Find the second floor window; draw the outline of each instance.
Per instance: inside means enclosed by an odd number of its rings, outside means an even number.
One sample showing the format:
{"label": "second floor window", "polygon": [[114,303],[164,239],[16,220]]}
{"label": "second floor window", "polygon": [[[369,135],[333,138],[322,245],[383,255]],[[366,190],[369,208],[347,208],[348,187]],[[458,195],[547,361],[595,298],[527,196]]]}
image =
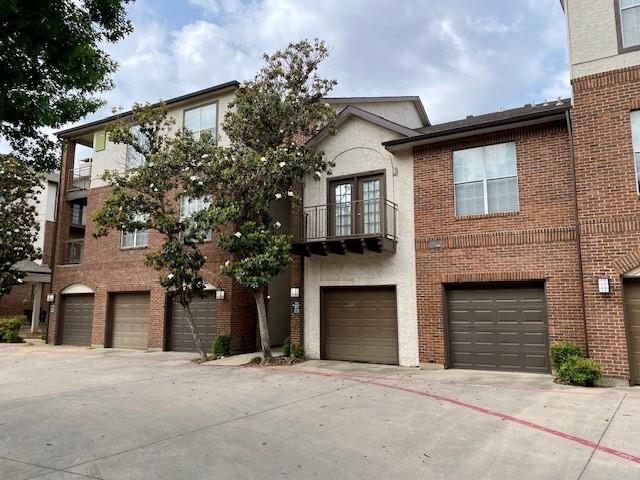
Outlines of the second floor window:
{"label": "second floor window", "polygon": [[215,141],[216,135],[217,104],[214,103],[190,109],[184,111],[184,126],[192,132],[195,138],[199,138],[202,133],[207,132],[211,135],[211,139]]}
{"label": "second floor window", "polygon": [[640,45],[640,0],[619,0],[620,12],[620,24],[622,32],[622,46],[625,48],[632,47]]}
{"label": "second floor window", "polygon": [[[210,205],[210,199],[206,197],[193,198],[183,194],[180,198],[180,219],[182,220],[186,219],[190,217],[195,213],[205,209]],[[205,240],[211,240],[212,235],[210,230],[205,233]]]}
{"label": "second floor window", "polygon": [[[144,247],[148,245],[148,231],[145,229],[137,229],[130,232],[123,232],[122,236],[121,245],[122,248],[129,248]],[[146,221],[146,216],[141,214],[135,216],[135,220],[141,222]]]}
{"label": "second floor window", "polygon": [[516,164],[516,150],[514,142],[455,151],[453,155],[455,194],[455,206],[456,216],[465,216],[518,211],[518,188]]}

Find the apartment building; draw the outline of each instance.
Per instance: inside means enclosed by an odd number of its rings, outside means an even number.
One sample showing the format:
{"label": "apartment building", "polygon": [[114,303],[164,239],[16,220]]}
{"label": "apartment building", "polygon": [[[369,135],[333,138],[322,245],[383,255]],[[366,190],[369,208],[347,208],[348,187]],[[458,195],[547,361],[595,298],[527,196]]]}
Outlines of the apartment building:
{"label": "apartment building", "polygon": [[[336,134],[322,131],[307,141],[308,148],[321,149],[336,165],[330,175],[307,179],[298,187],[304,203],[298,207],[282,204],[277,214],[284,227],[294,235],[295,262],[269,286],[269,328],[275,345],[289,335],[310,357],[440,368],[462,368],[549,373],[548,351],[553,340],[575,341],[603,366],[606,377],[640,384],[640,211],[637,154],[640,150],[640,26],[640,0],[565,0],[571,69],[572,99],[559,99],[432,126],[418,97],[358,97],[326,99],[338,112]],[[129,348],[192,350],[185,321],[165,297],[155,272],[143,266],[144,251],[159,242],[151,232],[133,232],[93,240],[91,214],[110,191],[98,178],[106,168],[126,169],[137,161],[126,149],[110,143],[103,130],[113,117],[59,132],[68,144],[63,161],[54,283],[56,299],[49,335],[57,343]],[[234,352],[256,347],[254,302],[247,292],[217,272],[223,259],[213,243],[203,245],[210,260],[205,273],[212,294],[198,302],[197,314],[208,341],[223,333],[231,335]],[[177,128],[211,129],[222,143],[225,139],[219,123],[238,83],[232,82],[167,101]],[[77,162],[74,144],[93,148],[92,161]],[[197,199],[186,199],[185,212],[198,207]]]}
{"label": "apartment building", "polygon": [[32,329],[34,333],[44,326],[47,308],[46,298],[49,292],[51,275],[53,248],[57,213],[59,174],[53,173],[45,176],[41,182],[41,186],[36,198],[36,222],[38,226],[38,232],[34,246],[41,252],[43,258],[33,261],[23,260],[16,266],[26,274],[21,283],[13,287],[10,293],[0,298],[0,316],[24,316],[26,321],[31,321]]}

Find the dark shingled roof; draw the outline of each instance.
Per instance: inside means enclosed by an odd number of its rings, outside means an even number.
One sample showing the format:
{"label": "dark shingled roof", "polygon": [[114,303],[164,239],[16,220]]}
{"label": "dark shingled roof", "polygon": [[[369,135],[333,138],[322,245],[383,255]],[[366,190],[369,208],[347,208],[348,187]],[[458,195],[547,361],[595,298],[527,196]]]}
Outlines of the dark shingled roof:
{"label": "dark shingled roof", "polygon": [[469,116],[464,119],[434,125],[417,129],[418,136],[410,137],[403,139],[394,140],[384,143],[385,146],[391,146],[398,145],[410,142],[412,143],[448,135],[456,134],[483,128],[495,127],[562,114],[571,107],[571,99],[562,99],[560,100],[534,105],[529,104],[522,107],[486,114],[475,116]]}

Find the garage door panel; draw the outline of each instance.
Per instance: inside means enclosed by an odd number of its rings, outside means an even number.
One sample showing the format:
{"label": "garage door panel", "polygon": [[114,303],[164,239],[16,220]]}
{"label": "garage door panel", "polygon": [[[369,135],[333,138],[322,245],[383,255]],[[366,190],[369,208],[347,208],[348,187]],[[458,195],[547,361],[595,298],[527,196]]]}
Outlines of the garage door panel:
{"label": "garage door panel", "polygon": [[398,364],[397,325],[397,314],[395,289],[391,288],[368,287],[355,289],[349,288],[328,288],[323,290],[323,310],[322,314],[324,355],[327,359],[394,364]]}
{"label": "garage door panel", "polygon": [[[193,299],[190,307],[202,341],[207,350],[211,349],[211,344],[214,342],[217,331],[218,303],[215,299],[215,292],[207,292],[204,298],[196,297]],[[197,351],[190,327],[185,315],[184,310],[178,302],[172,302],[169,344],[170,349],[174,351],[195,352]]]}
{"label": "garage door panel", "polygon": [[548,371],[548,339],[546,313],[544,306],[544,292],[542,288],[520,288],[500,289],[499,288],[452,290],[448,292],[449,304],[448,324],[449,328],[450,359],[453,367],[503,370]]}
{"label": "garage door panel", "polygon": [[112,330],[111,341],[112,348],[135,349],[146,350],[148,346],[149,301],[149,295],[146,291],[145,293],[117,294],[112,295],[111,300],[111,326]]}
{"label": "garage door panel", "polygon": [[62,335],[61,344],[83,346],[90,346],[91,340],[93,309],[93,295],[69,295],[63,297],[62,312]]}

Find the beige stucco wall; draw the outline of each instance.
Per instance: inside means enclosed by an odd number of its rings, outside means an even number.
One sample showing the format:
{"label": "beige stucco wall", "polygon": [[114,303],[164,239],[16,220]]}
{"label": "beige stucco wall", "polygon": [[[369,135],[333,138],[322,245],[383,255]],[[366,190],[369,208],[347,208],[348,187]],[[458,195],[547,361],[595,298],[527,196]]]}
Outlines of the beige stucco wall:
{"label": "beige stucco wall", "polygon": [[338,104],[334,105],[338,113],[349,105],[350,105],[372,113],[409,128],[419,128],[424,126],[415,105],[411,102],[401,101],[393,101],[385,102],[367,102],[344,104]]}
{"label": "beige stucco wall", "polygon": [[564,0],[567,22],[567,28],[569,36],[569,50],[572,79],[603,72],[640,64],[640,51],[629,52],[622,54],[618,53],[617,33],[614,0]]}
{"label": "beige stucco wall", "polygon": [[[124,171],[127,150],[125,145],[112,143],[107,137],[104,150],[98,152],[94,151],[92,155],[93,160],[91,174],[91,188],[97,188],[105,185],[101,178],[106,170],[111,170]],[[171,107],[168,111],[168,116],[174,119],[175,123],[172,130],[174,132],[182,128],[184,118],[183,114],[184,110],[217,101],[218,105],[217,110],[218,120],[217,124],[218,140],[220,144],[224,145],[228,144],[228,138],[222,130],[221,126],[230,101],[233,99],[234,93],[228,93],[221,95],[214,95],[204,96],[193,101],[181,104],[177,107]],[[99,132],[104,131],[104,126],[94,132],[94,134]]]}
{"label": "beige stucco wall", "polygon": [[[394,156],[383,148],[382,142],[400,137],[399,135],[358,118],[351,118],[342,125],[336,135],[327,137],[317,148],[324,150],[327,157],[336,163],[331,176],[340,176],[379,170],[385,170],[387,198],[398,205],[398,242],[396,252],[373,253],[319,256],[306,257],[304,267],[304,311],[305,351],[312,358],[320,358],[320,288],[328,286],[396,285],[397,296],[399,359],[402,366],[418,366],[418,346],[415,267],[413,197],[413,159],[410,152],[401,156]],[[309,206],[326,204],[327,188],[327,176],[323,175],[319,182],[310,178],[305,182],[304,205]]]}

